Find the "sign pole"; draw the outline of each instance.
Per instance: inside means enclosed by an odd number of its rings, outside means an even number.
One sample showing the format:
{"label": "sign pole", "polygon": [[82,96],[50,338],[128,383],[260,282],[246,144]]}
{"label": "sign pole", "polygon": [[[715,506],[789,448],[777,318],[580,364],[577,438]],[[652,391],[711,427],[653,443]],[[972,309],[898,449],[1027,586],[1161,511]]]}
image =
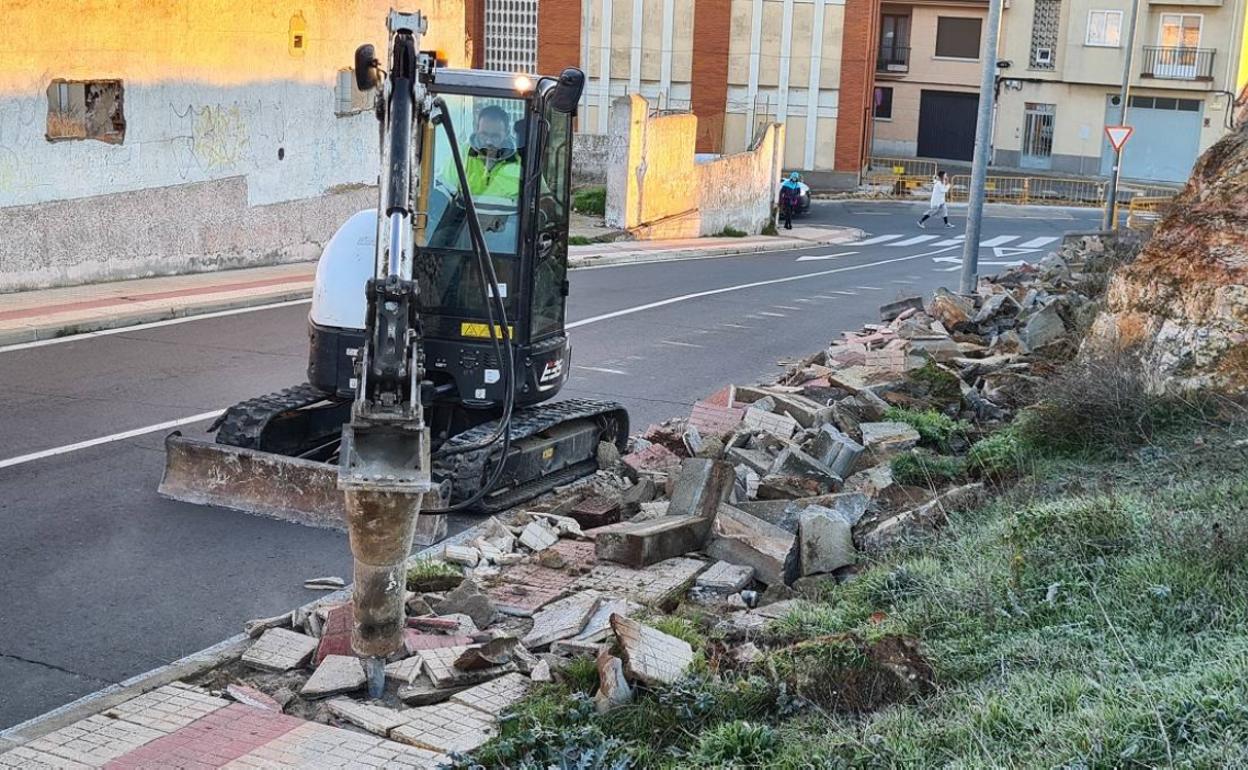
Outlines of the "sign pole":
{"label": "sign pole", "polygon": [[995,81],[998,58],[998,42],[1003,0],[990,0],[982,57],[981,79],[975,142],[973,153],[972,172],[968,200],[968,209],[960,284],[960,292],[965,295],[973,294],[977,288],[978,258],[988,165],[991,161],[989,150],[991,142],[992,118],[995,99]]}
{"label": "sign pole", "polygon": [[[1126,124],[1132,64],[1133,60],[1136,27],[1139,5],[1139,0],[1132,0],[1126,50],[1126,54],[1120,92],[1120,125]],[[1107,192],[1104,230],[1117,230],[1117,193],[1122,163],[1122,144],[1115,148],[1114,164]]]}

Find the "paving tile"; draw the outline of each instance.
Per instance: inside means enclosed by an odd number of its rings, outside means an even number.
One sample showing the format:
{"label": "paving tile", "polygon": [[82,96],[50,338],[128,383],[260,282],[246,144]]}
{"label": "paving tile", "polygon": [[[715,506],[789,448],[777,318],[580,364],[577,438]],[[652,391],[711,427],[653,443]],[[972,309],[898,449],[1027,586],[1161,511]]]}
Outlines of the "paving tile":
{"label": "paving tile", "polygon": [[386,737],[391,729],[403,724],[405,720],[396,709],[374,704],[364,703],[349,698],[342,697],[329,700],[327,706],[334,715],[376,735]]}
{"label": "paving tile", "polygon": [[717,562],[696,578],[695,584],[701,588],[722,593],[734,593],[741,590],[752,580],[754,572],[753,567],[733,564],[722,560]]}
{"label": "paving tile", "polygon": [[431,633],[422,633],[416,629],[405,629],[404,638],[404,645],[409,655],[413,655],[418,651],[443,647],[468,645],[472,643],[472,637],[464,635],[450,635]]}
{"label": "paving tile", "polygon": [[411,684],[419,677],[423,669],[423,658],[418,654],[414,654],[409,657],[385,665],[385,674],[386,678],[405,684]]}
{"label": "paving tile", "polygon": [[301,689],[300,694],[306,699],[352,691],[363,687],[367,680],[363,667],[359,659],[353,656],[329,655],[318,667]]}
{"label": "paving tile", "polygon": [[419,747],[443,753],[473,751],[488,741],[497,732],[493,718],[482,712],[459,703],[452,702],[402,711],[408,722],[392,730],[393,739]]}
{"label": "paving tile", "polygon": [[632,678],[650,685],[675,683],[683,678],[694,658],[692,647],[682,640],[620,615],[613,615],[611,619],[612,627],[619,641],[626,671]]}
{"label": "paving tile", "polygon": [[327,612],[320,639],[313,662],[318,666],[328,655],[352,655],[351,636],[354,623],[354,612],[352,603],[347,603],[329,608]]}
{"label": "paving tile", "polygon": [[373,736],[311,722],[305,723],[223,767],[233,770],[258,767],[293,768],[303,769],[373,767],[396,768],[435,768],[449,760],[445,755]]}
{"label": "paving tile", "polygon": [[0,768],[20,768],[24,770],[79,770],[93,766],[77,762],[46,752],[33,750],[26,746],[21,746],[4,753],[0,753]]}
{"label": "paving tile", "polygon": [[311,657],[318,647],[318,639],[282,628],[273,628],[268,630],[242,655],[242,661],[257,668],[278,672],[283,672],[299,667]]}
{"label": "paving tile", "polygon": [[685,557],[674,557],[640,570],[609,564],[599,564],[588,574],[578,579],[573,588],[580,590],[590,589],[631,599],[645,605],[656,607],[663,606],[680,597],[693,582],[697,574],[706,567],[706,563],[696,559]]}
{"label": "paving tile", "polygon": [[172,731],[153,728],[119,719],[112,719],[98,714],[41,737],[25,745],[31,751],[55,755],[64,759],[92,766],[100,766],[165,736]]}
{"label": "paving tile", "polygon": [[229,701],[209,695],[201,691],[171,686],[164,686],[113,707],[101,713],[106,717],[123,720],[166,732],[175,731],[216,710],[230,705]]}
{"label": "paving tile", "polygon": [[483,712],[494,718],[526,696],[532,684],[532,680],[518,673],[511,673],[468,689],[453,696],[450,700]]}
{"label": "paving tile", "polygon": [[583,591],[551,603],[533,615],[534,625],[521,641],[524,646],[531,650],[545,647],[555,641],[575,636],[581,631],[594,611],[601,598],[601,594],[595,591]]}
{"label": "paving tile", "polygon": [[590,644],[596,644],[608,638],[612,633],[610,625],[610,617],[613,613],[630,617],[640,613],[645,609],[642,605],[622,597],[604,597],[599,602],[579,633],[571,640],[578,642]]}
{"label": "paving tile", "polygon": [[472,646],[460,646],[419,652],[424,664],[424,671],[434,686],[441,689],[479,683],[516,670],[516,665],[513,661],[503,665],[472,671],[464,671],[454,667],[454,662]]}

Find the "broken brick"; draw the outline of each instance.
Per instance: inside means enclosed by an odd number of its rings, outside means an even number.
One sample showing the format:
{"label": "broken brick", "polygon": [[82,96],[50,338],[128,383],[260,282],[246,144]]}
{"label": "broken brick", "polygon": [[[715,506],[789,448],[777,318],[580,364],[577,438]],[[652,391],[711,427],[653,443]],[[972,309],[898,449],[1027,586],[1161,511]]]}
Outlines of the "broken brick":
{"label": "broken brick", "polygon": [[621,505],[620,501],[601,496],[591,496],[581,500],[568,513],[582,528],[589,529],[614,524],[620,520],[621,510]]}
{"label": "broken brick", "polygon": [[744,408],[715,405],[702,400],[695,403],[687,423],[698,430],[702,434],[710,436],[721,436],[729,433],[736,429],[742,422],[746,410]]}
{"label": "broken brick", "polygon": [[637,472],[647,471],[664,473],[679,467],[680,457],[670,450],[660,444],[652,444],[644,449],[626,455],[622,458],[624,463]]}

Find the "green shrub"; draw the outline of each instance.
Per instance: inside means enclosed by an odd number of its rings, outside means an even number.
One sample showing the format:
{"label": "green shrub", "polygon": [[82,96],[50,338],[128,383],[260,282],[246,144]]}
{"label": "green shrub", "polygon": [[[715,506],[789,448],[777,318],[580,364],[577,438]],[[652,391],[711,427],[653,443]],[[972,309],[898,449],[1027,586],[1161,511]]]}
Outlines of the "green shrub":
{"label": "green shrub", "polygon": [[568,239],[568,244],[571,246],[577,246],[590,245],[594,243],[594,239],[588,237],[576,235],[571,235]]}
{"label": "green shrub", "polygon": [[715,235],[718,237],[731,237],[736,238],[745,237],[747,233],[729,226],[728,226]]}
{"label": "green shrub", "polygon": [[931,397],[943,404],[956,406],[961,404],[962,397],[961,382],[957,376],[932,360],[928,360],[923,366],[910,372],[908,376],[912,382],[922,385]]}
{"label": "green shrub", "polygon": [[935,488],[956,480],[963,476],[966,470],[964,461],[959,458],[943,455],[938,455],[926,450],[917,450],[895,456],[891,462],[891,470],[894,480],[903,485]]}
{"label": "green shrub", "polygon": [[966,469],[969,475],[979,479],[1002,480],[1022,473],[1026,455],[1025,447],[1016,430],[1011,427],[998,432],[973,444],[966,457]]}
{"label": "green shrub", "polygon": [[764,765],[777,749],[779,739],[774,729],[766,725],[742,721],[733,721],[716,726],[702,733],[690,759],[697,763],[715,767],[751,766],[755,767]]}
{"label": "green shrub", "polygon": [[586,187],[574,192],[572,198],[573,210],[582,214],[596,216],[601,216],[605,214],[606,187]]}
{"label": "green shrub", "polygon": [[885,412],[885,420],[906,423],[915,429],[920,434],[920,443],[925,446],[942,451],[949,451],[952,440],[956,437],[964,437],[970,427],[966,422],[955,420],[935,410],[927,410],[921,411],[907,408],[891,407]]}

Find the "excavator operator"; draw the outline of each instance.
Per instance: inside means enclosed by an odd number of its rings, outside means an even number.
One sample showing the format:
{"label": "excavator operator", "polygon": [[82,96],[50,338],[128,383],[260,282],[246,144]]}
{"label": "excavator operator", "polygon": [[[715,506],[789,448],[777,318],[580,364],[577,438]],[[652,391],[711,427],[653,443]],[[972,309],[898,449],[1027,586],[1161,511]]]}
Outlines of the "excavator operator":
{"label": "excavator operator", "polygon": [[520,161],[507,112],[499,105],[488,105],[478,111],[464,161],[464,168],[469,190],[474,199],[502,199],[513,203],[518,199],[522,177]]}

